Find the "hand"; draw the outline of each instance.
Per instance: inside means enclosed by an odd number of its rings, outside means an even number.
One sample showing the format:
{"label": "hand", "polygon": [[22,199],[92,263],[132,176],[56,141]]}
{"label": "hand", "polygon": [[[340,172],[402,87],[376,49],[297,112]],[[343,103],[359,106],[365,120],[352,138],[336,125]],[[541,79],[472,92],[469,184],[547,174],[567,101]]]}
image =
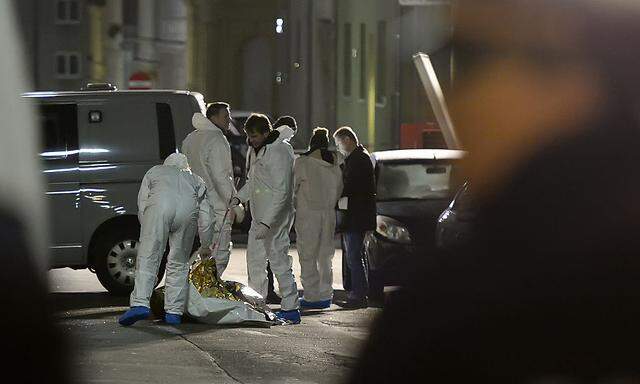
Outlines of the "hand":
{"label": "hand", "polygon": [[259,240],[265,239],[270,228],[270,227],[263,223],[259,223],[255,231],[255,237],[258,241]]}
{"label": "hand", "polygon": [[210,248],[211,247],[203,247],[201,246],[198,251],[198,254],[202,257],[200,258],[208,257],[210,256],[212,252]]}

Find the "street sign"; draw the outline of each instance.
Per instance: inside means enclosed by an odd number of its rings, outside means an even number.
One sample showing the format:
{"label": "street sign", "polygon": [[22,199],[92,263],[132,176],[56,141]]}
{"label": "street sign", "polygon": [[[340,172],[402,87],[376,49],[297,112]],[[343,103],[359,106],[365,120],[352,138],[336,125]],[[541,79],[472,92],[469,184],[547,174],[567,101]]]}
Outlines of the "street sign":
{"label": "street sign", "polygon": [[129,81],[129,89],[134,90],[143,90],[152,88],[152,82],[151,78],[148,73],[142,72],[136,72],[130,76]]}

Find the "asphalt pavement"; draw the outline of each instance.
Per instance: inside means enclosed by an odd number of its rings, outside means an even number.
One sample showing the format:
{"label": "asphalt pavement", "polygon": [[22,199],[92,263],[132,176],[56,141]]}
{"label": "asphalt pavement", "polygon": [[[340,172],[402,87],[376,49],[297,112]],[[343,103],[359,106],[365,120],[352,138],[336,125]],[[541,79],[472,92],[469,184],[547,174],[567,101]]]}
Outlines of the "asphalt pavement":
{"label": "asphalt pavement", "polygon": [[[350,370],[355,367],[360,349],[368,336],[368,328],[380,310],[374,308],[346,310],[334,305],[328,310],[303,312],[302,324],[266,328],[246,327],[226,327],[187,323],[177,326],[169,326],[158,320],[145,320],[127,328],[118,325],[117,319],[128,307],[128,298],[111,296],[103,289],[93,274],[87,270],[58,269],[49,272],[51,296],[57,320],[72,343],[72,371],[77,383],[342,383],[348,379]],[[235,249],[224,278],[246,283],[245,249]],[[334,262],[334,286],[337,298],[344,298],[341,275],[341,255],[338,249]],[[294,258],[294,270],[299,284],[299,265],[296,252],[293,248],[291,253]]]}

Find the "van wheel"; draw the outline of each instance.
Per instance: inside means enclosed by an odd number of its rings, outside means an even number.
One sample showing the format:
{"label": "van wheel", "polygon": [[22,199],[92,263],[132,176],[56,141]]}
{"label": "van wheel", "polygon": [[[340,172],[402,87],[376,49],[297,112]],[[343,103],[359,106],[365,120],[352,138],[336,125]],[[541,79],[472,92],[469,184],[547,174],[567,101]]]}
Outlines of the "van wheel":
{"label": "van wheel", "polygon": [[[139,236],[139,227],[130,226],[112,231],[104,235],[98,240],[93,253],[95,257],[94,264],[97,276],[102,285],[113,295],[124,296],[128,295],[132,292],[135,280],[135,272],[138,248],[140,244],[138,240]],[[168,251],[167,247],[159,269],[158,282],[161,281],[165,271]]]}

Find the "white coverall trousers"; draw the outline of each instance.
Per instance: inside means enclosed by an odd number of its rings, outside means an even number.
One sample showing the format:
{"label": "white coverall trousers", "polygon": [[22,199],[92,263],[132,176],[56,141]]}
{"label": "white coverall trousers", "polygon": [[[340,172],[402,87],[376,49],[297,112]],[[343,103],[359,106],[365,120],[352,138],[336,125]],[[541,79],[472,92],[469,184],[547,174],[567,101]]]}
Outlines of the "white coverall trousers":
{"label": "white coverall trousers", "polygon": [[248,285],[264,297],[268,294],[268,281],[266,268],[268,259],[272,271],[278,283],[282,299],[281,308],[285,311],[295,310],[299,308],[298,291],[292,268],[293,258],[288,254],[290,243],[289,234],[293,224],[294,215],[290,213],[287,217],[277,221],[277,224],[270,228],[265,239],[259,240],[255,239],[255,233],[260,223],[254,220],[250,227],[247,252]]}
{"label": "white coverall trousers", "polygon": [[334,237],[336,222],[336,214],[334,209],[324,210],[305,209],[298,207],[296,211],[296,218],[295,225],[297,237],[297,247],[301,268],[301,280],[304,291],[304,299],[312,302],[333,299],[333,272],[332,263],[335,251]]}
{"label": "white coverall trousers", "polygon": [[[216,243],[220,239],[220,242],[217,246],[217,250],[214,256],[218,273],[220,277],[226,269],[229,263],[232,245],[231,244],[232,220],[232,212],[229,213],[224,223],[223,222],[226,210],[214,210],[215,217],[214,232],[212,244]],[[220,237],[220,232],[222,229],[222,236]]]}
{"label": "white coverall trousers", "polygon": [[187,203],[177,201],[152,204],[145,209],[141,225],[140,247],[138,251],[136,266],[135,285],[130,300],[130,306],[143,306],[150,307],[150,298],[157,282],[159,268],[168,240],[170,249],[167,262],[166,271],[165,307],[167,313],[182,315],[187,301],[188,285],[189,258],[197,230],[198,208],[195,202]]}

